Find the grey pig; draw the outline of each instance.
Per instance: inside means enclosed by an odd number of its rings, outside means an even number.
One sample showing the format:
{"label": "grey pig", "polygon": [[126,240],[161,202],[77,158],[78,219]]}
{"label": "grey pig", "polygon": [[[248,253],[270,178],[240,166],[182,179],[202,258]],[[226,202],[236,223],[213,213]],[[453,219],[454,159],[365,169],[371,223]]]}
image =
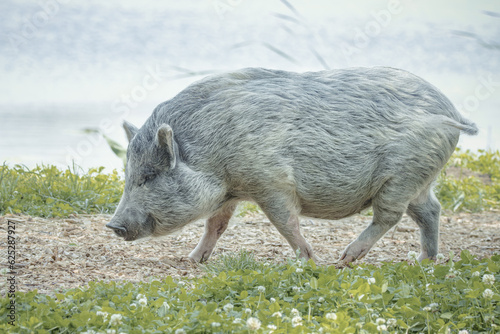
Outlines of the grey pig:
{"label": "grey pig", "polygon": [[432,190],[433,182],[455,149],[461,131],[473,135],[478,132],[476,125],[463,117],[439,90],[419,77],[402,70],[384,67],[375,67],[296,73],[258,68],[252,68],[210,76],[192,84],[170,100],[158,105],[140,130],[125,121],[124,126],[129,141],[123,196],[111,221],[106,225],[126,240],[165,235],[201,218],[207,217],[204,234],[189,258],[194,261],[204,261],[209,257],[218,239],[225,230],[238,202],[246,199],[257,203],[269,219],[302,258],[314,258],[312,249],[300,232],[299,215],[324,219],[341,219],[372,206],[374,220],[344,251],[340,259],[349,262],[362,258],[389,229],[399,222],[405,212],[416,221],[421,233],[421,252],[419,259],[434,258],[438,252],[439,219],[441,207]]}

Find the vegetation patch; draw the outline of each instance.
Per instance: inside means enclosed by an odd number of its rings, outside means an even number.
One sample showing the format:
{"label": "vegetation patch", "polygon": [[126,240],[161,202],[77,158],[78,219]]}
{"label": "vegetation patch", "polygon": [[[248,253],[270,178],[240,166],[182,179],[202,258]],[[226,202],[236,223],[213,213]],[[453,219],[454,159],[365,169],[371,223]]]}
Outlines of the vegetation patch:
{"label": "vegetation patch", "polygon": [[23,213],[28,215],[44,217],[54,217],[67,216],[74,213],[112,213],[119,202],[123,191],[124,181],[115,169],[111,174],[102,173],[104,167],[96,168],[85,171],[75,166],[64,171],[59,170],[56,166],[41,165],[31,169],[21,165],[16,165],[12,168],[4,164],[0,168],[0,214],[13,213]]}
{"label": "vegetation patch", "polygon": [[495,152],[480,150],[476,153],[457,149],[438,178],[435,190],[436,194],[444,209],[454,211],[458,211],[479,212],[485,210],[496,209],[500,209],[500,151]]}
{"label": "vegetation patch", "polygon": [[[409,252],[410,262],[383,263],[379,269],[371,264],[339,269],[332,266],[317,266],[312,262],[290,260],[283,265],[257,261],[247,254],[227,255],[219,261],[211,264],[203,277],[177,281],[171,277],[146,283],[92,282],[85,288],[73,289],[53,297],[35,292],[16,293],[17,332],[44,333],[82,332],[91,333],[272,333],[378,333],[399,332],[420,333],[479,332],[496,333],[500,328],[500,254],[480,261],[464,250],[456,263],[452,257],[445,262],[436,264],[427,260],[422,263],[414,262],[416,254]],[[0,298],[0,329],[13,330],[7,319],[8,298]]]}

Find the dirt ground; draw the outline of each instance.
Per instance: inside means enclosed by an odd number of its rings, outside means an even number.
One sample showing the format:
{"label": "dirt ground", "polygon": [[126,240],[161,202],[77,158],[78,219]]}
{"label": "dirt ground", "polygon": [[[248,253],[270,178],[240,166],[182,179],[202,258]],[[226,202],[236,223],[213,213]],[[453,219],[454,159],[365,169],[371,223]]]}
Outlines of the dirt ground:
{"label": "dirt ground", "polygon": [[[154,277],[160,278],[170,275],[176,277],[193,277],[203,274],[198,265],[190,263],[187,257],[200,239],[204,229],[202,221],[195,222],[175,234],[156,239],[145,239],[127,243],[116,236],[104,226],[109,220],[109,215],[79,215],[64,219],[46,219],[17,215],[0,216],[0,248],[4,256],[0,259],[1,271],[4,277],[7,271],[7,220],[15,222],[16,244],[17,291],[37,290],[42,293],[52,293],[65,289],[83,286],[90,281],[108,280],[147,281]],[[468,214],[464,213],[441,217],[440,252],[446,255],[452,250],[457,254],[464,248],[481,258],[500,253],[500,210],[478,214]],[[243,217],[233,217],[228,228],[219,241],[210,261],[224,252],[236,252],[243,248],[255,253],[258,258],[273,261],[282,261],[294,255],[286,241],[262,214],[254,214]],[[358,215],[341,220],[331,221],[301,218],[302,232],[324,264],[336,264],[341,253],[348,243],[355,239],[371,220],[369,216]],[[402,221],[382,238],[362,261],[375,264],[384,261],[402,261],[410,250],[419,252],[419,232],[415,223],[405,216]],[[5,285],[7,279],[3,279],[0,285]],[[0,286],[3,295],[6,288]]]}

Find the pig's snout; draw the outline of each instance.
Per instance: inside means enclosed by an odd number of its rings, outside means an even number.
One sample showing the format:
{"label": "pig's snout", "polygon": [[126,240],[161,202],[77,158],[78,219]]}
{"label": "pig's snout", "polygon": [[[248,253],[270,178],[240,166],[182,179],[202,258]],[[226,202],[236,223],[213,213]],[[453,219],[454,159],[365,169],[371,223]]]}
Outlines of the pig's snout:
{"label": "pig's snout", "polygon": [[154,218],[150,215],[141,215],[141,213],[135,210],[127,209],[124,213],[119,215],[115,215],[105,226],[113,230],[116,235],[122,238],[126,241],[131,241],[150,236],[154,233]]}
{"label": "pig's snout", "polygon": [[127,234],[127,230],[125,227],[119,226],[114,226],[111,222],[107,224],[106,223],[106,228],[107,227],[113,230],[119,237],[126,238]]}

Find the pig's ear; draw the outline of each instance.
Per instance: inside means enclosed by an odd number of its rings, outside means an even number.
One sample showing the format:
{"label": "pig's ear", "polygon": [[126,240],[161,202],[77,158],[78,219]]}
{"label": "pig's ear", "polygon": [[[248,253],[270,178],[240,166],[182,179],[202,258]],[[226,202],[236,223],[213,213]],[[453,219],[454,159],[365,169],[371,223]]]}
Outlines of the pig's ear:
{"label": "pig's ear", "polygon": [[126,121],[124,121],[123,126],[125,130],[129,142],[130,142],[134,136],[135,136],[139,129],[130,123]]}
{"label": "pig's ear", "polygon": [[174,168],[176,164],[176,155],[177,148],[174,140],[174,136],[172,128],[166,124],[162,124],[159,128],[157,132],[156,139],[157,144],[168,152],[169,156],[169,164],[170,170]]}

